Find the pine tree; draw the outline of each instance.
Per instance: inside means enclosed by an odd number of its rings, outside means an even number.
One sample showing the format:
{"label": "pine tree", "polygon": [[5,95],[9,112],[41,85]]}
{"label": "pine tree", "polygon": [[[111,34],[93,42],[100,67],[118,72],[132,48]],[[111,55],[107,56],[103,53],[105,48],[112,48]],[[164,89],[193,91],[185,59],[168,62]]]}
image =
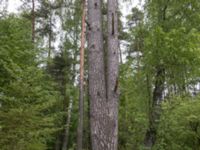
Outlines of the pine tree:
{"label": "pine tree", "polygon": [[[102,2],[98,0],[88,0],[88,24],[89,28],[88,35],[88,42],[89,54],[88,52],[89,78],[90,114],[91,135],[92,145],[92,149],[97,150],[102,150],[100,149],[109,150],[117,150],[118,125],[118,71],[118,32],[117,1],[108,1],[107,9],[108,15],[108,49],[108,55],[104,55],[103,45],[102,18]],[[107,56],[107,58],[104,57]],[[104,61],[107,60],[107,62]]]}

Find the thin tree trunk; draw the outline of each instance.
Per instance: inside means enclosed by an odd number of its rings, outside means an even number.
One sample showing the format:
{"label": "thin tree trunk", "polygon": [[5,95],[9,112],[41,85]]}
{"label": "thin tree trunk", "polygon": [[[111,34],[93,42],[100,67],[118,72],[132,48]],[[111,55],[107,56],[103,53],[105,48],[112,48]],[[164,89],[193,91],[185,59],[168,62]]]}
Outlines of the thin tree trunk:
{"label": "thin tree trunk", "polygon": [[118,4],[117,0],[108,0],[107,9],[108,9],[107,13],[108,19],[108,36],[107,34],[108,41],[107,70],[107,84],[108,106],[109,114],[108,123],[110,130],[108,134],[108,142],[110,146],[109,145],[109,150],[117,150],[118,142],[118,101],[119,97],[118,86],[118,82],[119,60],[119,56],[118,54],[119,50],[118,31]]}
{"label": "thin tree trunk", "polygon": [[82,1],[83,8],[82,21],[81,42],[80,55],[80,75],[79,92],[80,92],[79,95],[79,114],[78,127],[78,131],[77,146],[77,150],[81,150],[83,149],[82,145],[83,147],[83,125],[84,109],[84,54],[85,38],[86,27],[85,24],[86,13],[85,10],[86,4],[85,0]]}
{"label": "thin tree trunk", "polygon": [[71,115],[73,104],[73,100],[74,99],[70,98],[69,104],[67,117],[66,122],[66,126],[64,132],[64,136],[63,141],[62,150],[67,150],[68,144],[69,131],[71,120]]}
{"label": "thin tree trunk", "polygon": [[110,150],[109,146],[108,142],[109,143],[107,135],[110,131],[107,120],[109,119],[107,107],[106,90],[105,78],[104,57],[103,43],[102,22],[102,0],[88,0],[88,63],[89,71],[88,69],[89,77],[89,88],[90,110],[90,118],[91,138],[92,150]]}
{"label": "thin tree trunk", "polygon": [[49,3],[50,14],[49,19],[49,33],[48,46],[49,49],[48,54],[48,63],[50,61],[52,48],[52,19],[51,8],[51,4]]}
{"label": "thin tree trunk", "polygon": [[32,0],[32,41],[34,44],[35,40],[35,0]]}

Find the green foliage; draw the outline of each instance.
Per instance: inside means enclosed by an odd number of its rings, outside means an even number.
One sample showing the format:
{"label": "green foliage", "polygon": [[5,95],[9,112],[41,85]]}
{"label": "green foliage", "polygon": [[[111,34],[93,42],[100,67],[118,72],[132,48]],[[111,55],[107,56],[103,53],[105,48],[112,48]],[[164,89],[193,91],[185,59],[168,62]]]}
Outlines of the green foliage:
{"label": "green foliage", "polygon": [[185,28],[173,29],[168,32],[163,31],[163,28],[159,27],[155,27],[149,34],[147,38],[145,39],[144,58],[145,65],[147,69],[148,72],[154,72],[156,67],[158,64],[165,68],[166,74],[166,80],[170,83],[168,84],[173,84],[175,83],[181,86],[186,78],[193,78],[198,77],[199,73],[198,69],[200,65],[200,44],[199,46],[200,35],[197,30],[193,29],[192,30],[188,32]]}
{"label": "green foliage", "polygon": [[[198,98],[194,98],[195,100],[182,100],[185,98],[176,98],[177,95],[183,96],[192,94],[191,86],[198,85],[200,61],[200,49],[199,40],[200,42],[199,25],[195,22],[199,20],[199,2],[191,0],[186,1],[186,0],[175,1],[167,0],[153,0],[151,1],[146,1],[145,7],[144,18],[143,17],[143,13],[136,8],[132,10],[131,14],[127,17],[130,27],[128,31],[128,41],[130,45],[128,48],[128,59],[122,68],[125,73],[121,74],[121,87],[120,124],[120,149],[137,149],[139,150],[144,149],[143,147],[145,139],[145,129],[147,132],[151,125],[154,126],[156,131],[159,126],[155,149],[164,150],[194,149],[195,150],[199,149],[198,139],[199,135],[199,128],[194,136],[194,132],[187,128],[188,118],[193,117],[192,126],[197,126],[199,118],[197,110],[199,106],[197,104]],[[163,80],[164,91],[160,91],[163,98],[173,109],[166,109],[163,105],[163,110],[162,110],[158,104],[155,108],[153,105],[153,97],[156,87],[157,82]],[[151,111],[157,111],[156,109],[163,111],[160,121],[156,118],[153,125],[149,123],[152,116]],[[162,68],[164,71],[164,77],[157,77],[158,68]],[[185,106],[184,108],[177,106],[177,104],[181,102]],[[186,109],[192,108],[197,107],[186,113]],[[128,114],[128,119],[126,119],[125,114]],[[179,113],[179,117],[175,115]],[[124,105],[125,102],[129,104]],[[166,99],[170,97],[170,100]]]}
{"label": "green foliage", "polygon": [[156,150],[198,150],[200,146],[200,98],[198,95],[196,98],[188,97],[176,97],[168,99],[167,101],[163,103],[162,108],[163,106],[163,111],[162,116],[160,120],[160,124],[158,132],[157,139],[158,139],[154,148]]}
{"label": "green foliage", "polygon": [[[64,0],[52,1],[37,1],[36,12],[36,42],[33,44],[31,40],[31,13],[28,6],[31,1],[25,1],[27,5],[23,13],[23,17],[9,16],[4,13],[0,12],[0,150],[54,150],[57,143],[60,150],[63,143],[65,129],[69,124],[68,143],[68,149],[72,150],[76,148],[78,112],[78,88],[77,84],[78,74],[79,53],[81,24],[81,15],[80,0],[70,1]],[[144,149],[145,132],[149,129],[150,124],[151,112],[156,108],[152,106],[153,94],[155,89],[156,81],[162,80],[156,76],[159,67],[163,68],[164,72],[163,93],[163,104],[157,106],[161,112],[160,119],[156,120],[157,137],[155,146],[152,149],[159,150],[199,150],[200,144],[200,96],[196,96],[191,97],[193,90],[194,86],[199,84],[200,66],[200,2],[197,0],[146,0],[144,11],[134,7],[127,17],[128,23],[128,30],[123,30],[123,22],[119,22],[119,39],[125,41],[124,43],[130,46],[124,47],[120,50],[127,52],[127,56],[120,68],[120,95],[119,118],[119,150],[140,150]],[[52,47],[57,37],[55,32],[57,18],[60,19],[63,28],[59,30],[60,34],[60,47],[56,48],[59,50],[46,65],[40,62],[45,62],[46,52],[43,54],[40,48],[42,43],[45,49],[54,49],[46,42],[52,42]],[[85,104],[84,137],[84,149],[90,149],[89,124],[89,100]],[[71,121],[67,123],[70,100],[72,100]],[[103,3],[103,19],[106,20],[106,3]],[[105,35],[107,35],[107,25],[103,24]]]}
{"label": "green foliage", "polygon": [[138,150],[142,147],[146,129],[148,124],[148,115],[147,117],[148,112],[149,94],[147,82],[145,74],[144,74],[140,72],[134,74],[134,69],[127,64],[125,64],[121,66],[120,82],[121,95],[120,100],[119,121],[119,149],[121,150],[138,149]]}
{"label": "green foliage", "polygon": [[9,150],[13,149],[20,150],[43,150],[47,148],[46,142],[50,139],[52,134],[56,129],[54,125],[54,117],[52,117],[51,109],[54,105],[56,100],[59,98],[50,79],[42,70],[43,69],[37,67],[36,56],[37,58],[37,52],[34,48],[31,40],[29,26],[30,28],[30,23],[23,19],[12,16],[0,21],[0,65],[1,71],[0,82],[1,86],[0,91],[0,137],[0,146],[2,150]]}

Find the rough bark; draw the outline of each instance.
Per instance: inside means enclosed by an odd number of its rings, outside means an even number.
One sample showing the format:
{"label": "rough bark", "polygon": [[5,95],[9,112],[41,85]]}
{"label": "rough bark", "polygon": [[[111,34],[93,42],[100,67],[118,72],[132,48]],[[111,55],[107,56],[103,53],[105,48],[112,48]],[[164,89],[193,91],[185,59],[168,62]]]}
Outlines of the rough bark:
{"label": "rough bark", "polygon": [[91,134],[91,138],[92,150],[108,150],[109,148],[107,133],[110,132],[108,127],[107,124],[108,112],[107,108],[106,91],[105,77],[104,60],[103,39],[102,28],[102,14],[101,10],[102,6],[102,1],[100,0],[88,0],[88,62],[89,72],[88,70],[89,76],[89,87],[90,109],[90,120]]}
{"label": "rough bark", "polygon": [[[107,55],[104,55],[103,45],[104,45],[103,39],[102,24],[102,5],[101,0],[88,0],[88,46],[89,50],[88,54],[89,72],[89,87],[90,109],[90,116],[91,138],[92,150],[117,150],[117,146],[118,124],[117,120],[118,112],[118,52],[118,41],[117,4],[117,0],[112,0],[108,1],[108,50]],[[106,65],[104,64],[107,59]],[[107,68],[107,71],[104,69]],[[104,57],[107,56],[107,58]]]}
{"label": "rough bark", "polygon": [[85,11],[86,4],[85,0],[82,1],[83,8],[82,6],[83,11],[82,16],[82,23],[81,40],[80,57],[80,75],[79,92],[79,114],[78,127],[78,131],[77,135],[78,133],[77,144],[77,150],[82,150],[83,146],[83,127],[84,111],[84,52],[85,38],[85,34],[86,30],[85,21],[86,16]]}
{"label": "rough bark", "polygon": [[119,97],[118,86],[118,75],[119,57],[119,53],[118,55],[119,50],[118,31],[118,5],[117,0],[108,0],[107,8],[108,10],[107,14],[108,20],[108,36],[107,34],[108,42],[107,65],[107,93],[108,105],[109,114],[108,127],[111,129],[108,133],[108,138],[110,145],[110,146],[109,150],[117,150],[118,140],[118,101]]}

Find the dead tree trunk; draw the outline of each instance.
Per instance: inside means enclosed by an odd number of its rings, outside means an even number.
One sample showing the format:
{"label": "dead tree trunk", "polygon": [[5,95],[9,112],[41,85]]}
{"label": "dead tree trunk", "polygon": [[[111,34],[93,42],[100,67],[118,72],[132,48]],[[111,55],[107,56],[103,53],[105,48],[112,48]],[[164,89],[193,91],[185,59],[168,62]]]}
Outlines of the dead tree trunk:
{"label": "dead tree trunk", "polygon": [[85,21],[86,16],[85,11],[86,4],[85,0],[83,0],[82,4],[83,6],[82,23],[81,40],[80,57],[80,74],[79,91],[79,114],[78,127],[78,131],[77,146],[77,150],[82,150],[83,140],[83,125],[84,109],[84,54],[85,38],[85,34],[86,30]]}

